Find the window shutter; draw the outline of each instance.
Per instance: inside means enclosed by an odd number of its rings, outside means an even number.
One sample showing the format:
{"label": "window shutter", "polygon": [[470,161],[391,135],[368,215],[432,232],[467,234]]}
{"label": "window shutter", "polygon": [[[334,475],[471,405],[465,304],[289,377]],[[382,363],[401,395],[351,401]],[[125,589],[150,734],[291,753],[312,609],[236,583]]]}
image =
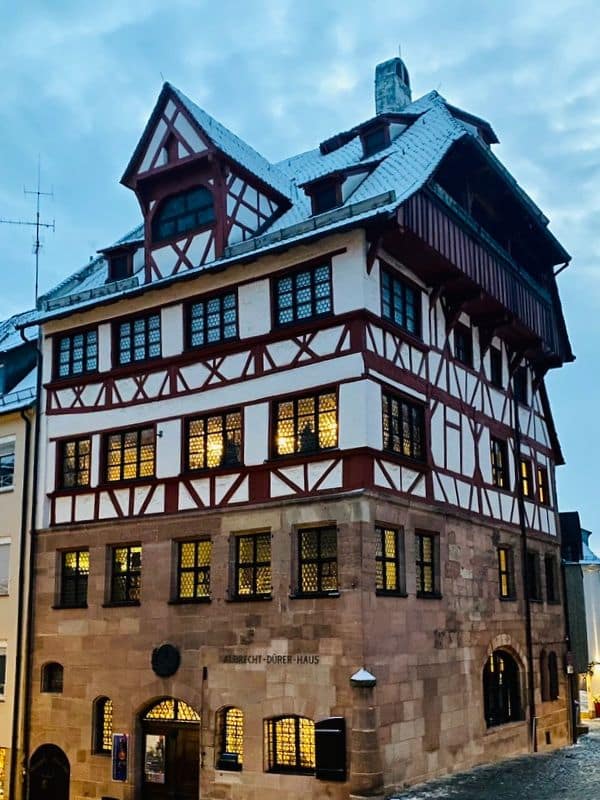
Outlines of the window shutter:
{"label": "window shutter", "polygon": [[316,779],[330,781],[346,781],[346,732],[345,719],[341,717],[334,717],[315,722]]}

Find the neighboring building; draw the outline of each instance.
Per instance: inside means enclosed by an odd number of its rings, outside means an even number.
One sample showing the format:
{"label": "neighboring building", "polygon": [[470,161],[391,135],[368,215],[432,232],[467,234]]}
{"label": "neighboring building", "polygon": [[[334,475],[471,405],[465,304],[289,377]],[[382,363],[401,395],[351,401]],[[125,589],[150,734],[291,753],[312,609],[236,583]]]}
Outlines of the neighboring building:
{"label": "neighboring building", "polygon": [[315,150],[273,165],[167,83],[121,181],[139,197],[144,224],[60,288],[64,297],[43,299],[35,323],[42,325],[43,365],[35,552],[35,623],[31,695],[30,800],[85,796],[131,798],[209,798],[345,798],[375,793],[529,749],[536,729],[538,748],[567,742],[565,656],[554,467],[562,462],[544,383],[545,372],[572,359],[552,268],[570,258],[548,230],[546,219],[491,152],[497,137],[488,123],[450,105],[435,91],[412,103],[405,65],[395,58],[376,68],[376,117],[328,139]]}
{"label": "neighboring building", "polygon": [[17,720],[23,685],[23,628],[19,629],[19,620],[24,620],[27,597],[29,510],[32,498],[31,481],[32,465],[34,410],[36,399],[36,351],[33,344],[25,342],[15,327],[32,316],[33,312],[14,316],[0,323],[0,799],[5,800],[9,797],[11,763],[13,768],[13,780],[18,773],[18,754],[13,748],[13,742],[19,739]]}

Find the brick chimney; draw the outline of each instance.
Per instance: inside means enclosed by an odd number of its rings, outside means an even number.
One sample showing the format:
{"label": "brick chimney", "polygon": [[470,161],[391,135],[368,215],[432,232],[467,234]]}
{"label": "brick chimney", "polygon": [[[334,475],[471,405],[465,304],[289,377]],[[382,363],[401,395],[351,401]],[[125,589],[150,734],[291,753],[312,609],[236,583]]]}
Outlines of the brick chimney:
{"label": "brick chimney", "polygon": [[377,65],[375,75],[375,91],[376,113],[380,114],[400,112],[411,102],[411,92],[409,75],[405,65],[401,58],[396,57]]}

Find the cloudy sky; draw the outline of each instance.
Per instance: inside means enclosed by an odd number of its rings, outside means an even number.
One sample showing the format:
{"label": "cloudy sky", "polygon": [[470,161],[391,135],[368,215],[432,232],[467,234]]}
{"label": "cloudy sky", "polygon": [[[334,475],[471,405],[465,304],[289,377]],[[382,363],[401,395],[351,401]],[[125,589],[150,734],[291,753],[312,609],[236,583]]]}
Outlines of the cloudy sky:
{"label": "cloudy sky", "polygon": [[[558,471],[560,508],[581,510],[583,524],[597,531],[595,542],[600,546],[600,420],[599,407],[600,277],[600,4],[595,0],[491,0],[485,3],[462,0],[378,0],[376,4],[351,0],[222,0],[218,3],[196,0],[27,0],[4,12],[0,67],[0,218],[31,219],[34,208],[22,188],[35,188],[38,153],[41,159],[43,188],[54,190],[54,199],[43,202],[43,218],[56,220],[56,232],[46,234],[41,262],[41,291],[51,286],[140,221],[135,196],[118,183],[165,78],[174,84],[273,161],[303,150],[373,114],[373,76],[375,64],[397,54],[399,44],[411,75],[414,97],[436,88],[453,103],[491,121],[501,141],[495,151],[549,217],[552,229],[574,258],[558,280],[577,361],[548,378],[557,425],[568,465]],[[31,229],[0,225],[0,318],[32,305],[34,284]]]}

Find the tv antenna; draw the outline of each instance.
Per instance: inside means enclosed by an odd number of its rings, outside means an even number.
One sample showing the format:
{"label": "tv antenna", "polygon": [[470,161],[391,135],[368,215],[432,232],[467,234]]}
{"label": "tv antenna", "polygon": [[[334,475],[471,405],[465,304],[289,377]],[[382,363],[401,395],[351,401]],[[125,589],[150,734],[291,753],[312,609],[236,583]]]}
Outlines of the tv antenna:
{"label": "tv antenna", "polygon": [[46,228],[55,231],[55,219],[51,223],[42,221],[40,217],[40,199],[43,197],[53,197],[53,191],[47,192],[41,191],[41,177],[40,160],[38,156],[37,189],[33,190],[24,189],[24,195],[31,195],[36,197],[36,213],[35,220],[17,220],[0,218],[0,224],[27,226],[31,226],[35,228],[35,238],[33,248],[33,252],[35,256],[35,301],[37,305],[39,280],[39,256],[42,245],[40,238],[41,229]]}

